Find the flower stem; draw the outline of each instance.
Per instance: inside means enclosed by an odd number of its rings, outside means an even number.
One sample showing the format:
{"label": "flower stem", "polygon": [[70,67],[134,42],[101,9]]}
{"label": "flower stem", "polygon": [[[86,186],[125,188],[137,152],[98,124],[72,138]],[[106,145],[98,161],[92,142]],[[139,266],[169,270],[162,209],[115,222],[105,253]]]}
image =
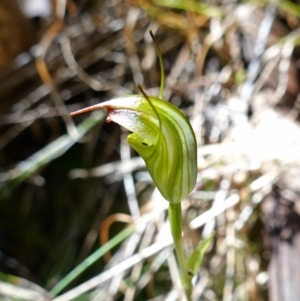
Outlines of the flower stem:
{"label": "flower stem", "polygon": [[192,301],[192,287],[191,278],[188,273],[186,266],[186,260],[183,247],[182,236],[182,218],[181,203],[169,203],[169,219],[170,223],[171,233],[173,237],[177,259],[179,264],[181,277],[181,282],[185,291],[186,295],[188,301]]}

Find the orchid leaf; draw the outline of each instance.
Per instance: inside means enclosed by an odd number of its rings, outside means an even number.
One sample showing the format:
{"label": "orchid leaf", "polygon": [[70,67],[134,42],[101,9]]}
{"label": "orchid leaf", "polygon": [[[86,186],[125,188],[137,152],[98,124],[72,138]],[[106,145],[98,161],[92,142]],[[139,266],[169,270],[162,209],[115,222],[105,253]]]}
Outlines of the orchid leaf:
{"label": "orchid leaf", "polygon": [[187,269],[189,273],[190,276],[192,277],[197,273],[201,266],[203,259],[205,253],[213,238],[215,233],[213,233],[213,234],[199,243],[199,244],[189,256],[187,259]]}
{"label": "orchid leaf", "polygon": [[72,116],[89,111],[100,109],[106,109],[108,114],[107,121],[113,121],[123,126],[132,132],[128,137],[128,142],[139,154],[144,160],[148,170],[155,184],[165,199],[172,203],[178,203],[189,194],[195,185],[197,172],[196,145],[195,135],[189,122],[185,115],[176,107],[168,102],[156,97],[141,95],[130,95],[111,100],[97,105],[80,110],[71,114]]}

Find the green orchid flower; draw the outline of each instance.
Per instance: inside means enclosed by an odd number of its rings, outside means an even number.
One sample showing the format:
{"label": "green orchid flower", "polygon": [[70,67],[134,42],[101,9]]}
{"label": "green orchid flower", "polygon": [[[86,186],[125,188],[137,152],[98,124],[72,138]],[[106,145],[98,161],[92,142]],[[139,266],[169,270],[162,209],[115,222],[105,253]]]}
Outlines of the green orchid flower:
{"label": "green orchid flower", "polygon": [[195,185],[197,172],[196,153],[196,141],[194,133],[188,120],[182,112],[176,107],[170,103],[156,97],[141,95],[130,95],[105,102],[71,113],[71,116],[94,110],[102,109],[106,109],[108,114],[107,121],[114,121],[127,129],[133,133],[128,136],[128,142],[139,154],[144,159],[147,168],[155,184],[165,199],[172,203],[178,203],[183,199],[191,192]]}

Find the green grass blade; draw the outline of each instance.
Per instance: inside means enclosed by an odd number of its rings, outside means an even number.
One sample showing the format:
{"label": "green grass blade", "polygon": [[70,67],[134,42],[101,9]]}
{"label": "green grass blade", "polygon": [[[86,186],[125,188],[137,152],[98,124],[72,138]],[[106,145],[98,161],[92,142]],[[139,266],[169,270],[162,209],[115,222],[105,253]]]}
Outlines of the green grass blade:
{"label": "green grass blade", "polygon": [[54,297],[56,296],[64,289],[74,280],[80,275],[89,267],[102,257],[105,253],[109,251],[121,242],[126,239],[129,235],[133,233],[137,225],[133,224],[132,224],[119,233],[104,245],[97,250],[87,258],[81,263],[72,271],[59,282],[50,292],[50,294]]}
{"label": "green grass blade", "polygon": [[50,143],[45,147],[37,152],[26,160],[19,163],[12,169],[6,172],[0,173],[0,199],[7,193],[15,187],[26,179],[35,172],[41,167],[62,155],[72,146],[79,140],[94,126],[100,122],[104,120],[106,115],[104,111],[98,111],[97,113],[93,114],[87,118],[77,127],[78,135],[75,139],[66,134],[60,137],[54,141]]}

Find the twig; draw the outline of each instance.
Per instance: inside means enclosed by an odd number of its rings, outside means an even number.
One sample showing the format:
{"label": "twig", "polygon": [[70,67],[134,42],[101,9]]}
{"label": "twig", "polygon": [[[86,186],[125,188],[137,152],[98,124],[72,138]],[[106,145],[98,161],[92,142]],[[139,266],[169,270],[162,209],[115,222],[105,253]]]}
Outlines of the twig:
{"label": "twig", "polygon": [[[129,208],[131,214],[134,219],[138,218],[140,216],[139,207],[135,191],[134,180],[130,171],[127,172],[123,173],[123,180]],[[121,160],[130,160],[130,147],[128,144],[127,139],[128,133],[123,130],[122,133],[121,137],[120,152]]]}
{"label": "twig", "polygon": [[49,86],[53,100],[59,113],[62,117],[66,125],[67,130],[70,136],[75,139],[78,134],[73,120],[68,117],[69,113],[64,104],[56,87],[52,78],[45,62],[46,55],[49,48],[51,44],[57,35],[61,31],[63,24],[63,20],[65,12],[66,4],[66,0],[57,1],[56,14],[56,18],[54,22],[50,28],[46,31],[39,43],[39,54],[36,59],[36,67],[39,74],[44,83]]}
{"label": "twig", "polygon": [[74,57],[71,49],[71,45],[70,41],[68,37],[65,33],[61,33],[60,36],[60,42],[63,56],[70,69],[86,84],[93,89],[97,91],[102,91],[105,87],[102,83],[98,81],[89,75],[79,66]]}
{"label": "twig", "polygon": [[45,294],[29,289],[22,288],[18,286],[14,285],[1,281],[0,282],[0,293],[8,297],[20,299],[28,301],[33,301],[44,300],[44,298]]}
{"label": "twig", "polygon": [[225,284],[223,290],[223,301],[232,301],[233,299],[234,278],[235,270],[235,245],[234,247],[235,239],[235,230],[233,222],[235,217],[235,213],[233,208],[230,208],[226,213],[227,222],[226,227],[226,250],[227,248],[226,255],[226,269],[225,273],[226,275],[226,279]]}
{"label": "twig", "polygon": [[240,200],[240,198],[238,194],[232,194],[231,196],[227,198],[223,204],[217,207],[214,207],[208,210],[204,213],[192,220],[189,225],[191,229],[195,229],[200,227],[209,221],[223,212],[227,209],[237,204]]}
{"label": "twig", "polygon": [[260,25],[258,33],[256,42],[254,48],[254,55],[248,67],[247,73],[247,77],[246,81],[243,85],[240,95],[240,99],[246,104],[250,101],[253,92],[254,86],[254,82],[257,78],[260,72],[261,64],[261,59],[267,44],[268,37],[272,27],[276,14],[276,6],[270,3],[266,9],[266,13]]}

